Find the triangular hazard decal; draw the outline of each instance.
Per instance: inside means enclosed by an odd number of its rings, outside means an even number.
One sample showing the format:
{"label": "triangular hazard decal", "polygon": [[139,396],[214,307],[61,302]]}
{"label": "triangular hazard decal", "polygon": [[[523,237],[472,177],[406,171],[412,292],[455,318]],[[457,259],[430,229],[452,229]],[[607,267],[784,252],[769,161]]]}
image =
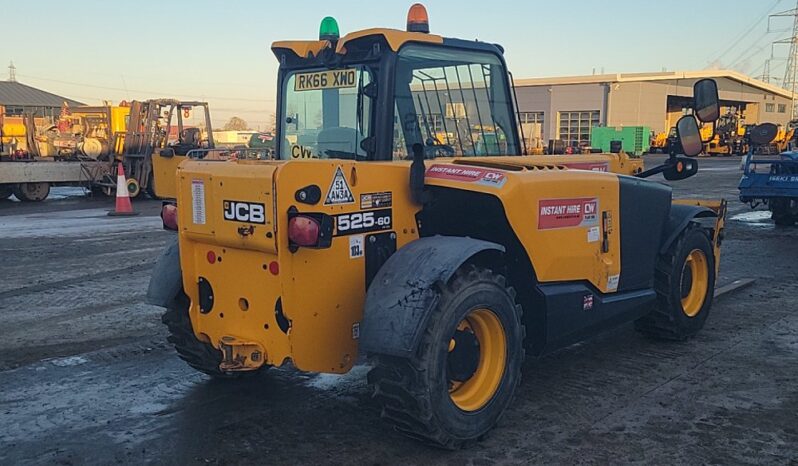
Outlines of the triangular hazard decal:
{"label": "triangular hazard decal", "polygon": [[324,204],[325,205],[345,204],[354,203],[354,198],[343,173],[341,167],[338,167],[336,171],[331,185],[326,196]]}

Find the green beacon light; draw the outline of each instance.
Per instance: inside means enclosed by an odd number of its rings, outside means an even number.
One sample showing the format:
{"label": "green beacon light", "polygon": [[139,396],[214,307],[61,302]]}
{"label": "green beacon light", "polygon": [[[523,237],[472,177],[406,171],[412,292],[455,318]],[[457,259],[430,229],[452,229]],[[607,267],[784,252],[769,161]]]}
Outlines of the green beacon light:
{"label": "green beacon light", "polygon": [[319,40],[327,40],[333,42],[338,40],[340,36],[339,32],[339,28],[336,20],[330,16],[326,16],[321,22],[319,32]]}

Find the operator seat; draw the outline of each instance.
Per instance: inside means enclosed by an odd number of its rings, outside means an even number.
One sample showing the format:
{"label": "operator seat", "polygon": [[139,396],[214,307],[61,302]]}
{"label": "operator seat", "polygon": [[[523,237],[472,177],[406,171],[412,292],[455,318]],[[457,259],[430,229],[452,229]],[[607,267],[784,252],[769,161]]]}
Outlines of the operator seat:
{"label": "operator seat", "polygon": [[176,155],[185,156],[191,150],[200,148],[200,132],[199,128],[186,128],[181,132],[179,140],[176,144],[172,146]]}

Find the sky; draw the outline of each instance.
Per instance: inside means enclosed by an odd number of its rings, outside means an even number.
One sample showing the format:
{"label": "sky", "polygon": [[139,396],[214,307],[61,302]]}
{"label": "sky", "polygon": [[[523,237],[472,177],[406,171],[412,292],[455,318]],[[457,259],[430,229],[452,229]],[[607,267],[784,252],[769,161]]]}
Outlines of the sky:
{"label": "sky", "polygon": [[[336,18],[343,33],[374,27],[404,28],[410,1],[315,0],[293,1],[126,0],[77,0],[70,2],[43,0],[0,0],[0,79],[7,79],[9,61],[15,62],[17,81],[90,104],[168,97],[209,101],[216,128],[234,115],[245,119],[255,130],[267,127],[275,110],[277,63],[268,46],[275,40],[317,39],[320,19],[328,15]],[[768,14],[796,8],[796,0],[610,0],[602,1],[588,0],[492,0],[488,2],[445,0],[427,0],[431,32],[444,36],[493,42],[504,46],[508,65],[516,78],[577,75],[597,73],[640,72],[731,68],[756,77],[763,73],[765,60],[773,54],[771,74],[781,78],[789,45],[771,46],[771,42],[791,36],[792,17],[768,19]]]}

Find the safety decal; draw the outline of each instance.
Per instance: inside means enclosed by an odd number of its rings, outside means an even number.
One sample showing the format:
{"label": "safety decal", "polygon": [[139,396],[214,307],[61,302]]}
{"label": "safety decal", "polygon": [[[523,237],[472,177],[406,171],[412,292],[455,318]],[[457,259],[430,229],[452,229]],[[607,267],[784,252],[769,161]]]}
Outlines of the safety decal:
{"label": "safety decal", "polygon": [[366,193],[360,195],[360,208],[362,209],[383,208],[392,206],[392,192],[378,192],[376,193]]}
{"label": "safety decal", "polygon": [[204,180],[194,179],[192,182],[192,218],[194,224],[203,225],[206,223],[205,198]]}
{"label": "safety decal", "polygon": [[448,165],[434,164],[426,172],[426,178],[432,178],[468,182],[501,188],[506,183],[507,179],[506,174],[500,171],[476,167],[467,167],[452,165]]}
{"label": "safety decal", "polygon": [[550,229],[597,226],[599,221],[598,216],[599,207],[598,198],[577,198],[575,199],[547,199],[539,201],[538,218],[538,229]]}
{"label": "safety decal", "polygon": [[337,167],[334,177],[325,199],[324,205],[333,205],[354,203],[354,197],[342,171],[341,167]]}
{"label": "safety decal", "polygon": [[588,229],[587,236],[587,242],[589,243],[596,242],[600,240],[600,231],[599,227],[595,226],[597,227],[592,227]]}
{"label": "safety decal", "polygon": [[619,283],[619,275],[617,274],[615,275],[610,275],[608,278],[607,286],[607,290],[613,292],[617,290]]}
{"label": "safety decal", "polygon": [[352,339],[356,340],[359,339],[360,335],[360,324],[361,323],[357,322],[352,325]]}
{"label": "safety decal", "polygon": [[372,211],[341,214],[334,216],[335,222],[335,231],[334,236],[344,236],[369,232],[389,230],[392,228],[392,213],[391,209],[373,210]]}
{"label": "safety decal", "polygon": [[351,259],[359,258],[364,256],[364,235],[354,235],[349,237],[349,255]]}
{"label": "safety decal", "polygon": [[585,311],[594,309],[593,308],[594,302],[594,298],[592,293],[584,295],[583,300],[583,310]]}
{"label": "safety decal", "polygon": [[563,163],[559,164],[567,168],[572,169],[593,171],[604,172],[609,172],[609,166],[608,162],[571,162],[569,163]]}

